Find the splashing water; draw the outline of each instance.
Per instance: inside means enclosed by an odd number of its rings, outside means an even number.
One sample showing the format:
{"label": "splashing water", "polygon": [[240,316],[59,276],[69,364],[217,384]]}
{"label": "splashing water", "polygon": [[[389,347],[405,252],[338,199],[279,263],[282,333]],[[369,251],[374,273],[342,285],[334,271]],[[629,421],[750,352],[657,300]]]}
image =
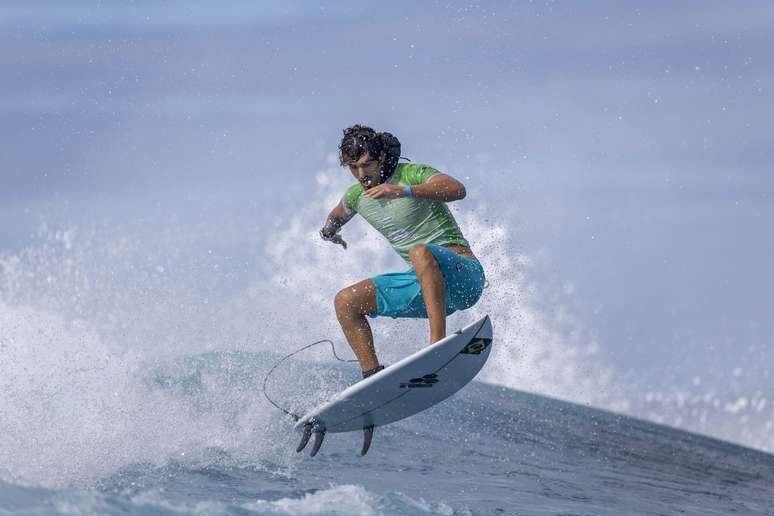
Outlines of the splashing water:
{"label": "splashing water", "polygon": [[[159,215],[156,229],[117,224],[91,227],[42,228],[35,241],[18,253],[0,255],[0,453],[4,478],[37,485],[87,484],[137,463],[162,464],[172,460],[203,460],[213,448],[228,450],[231,457],[270,461],[290,468],[296,459],[287,453],[294,438],[256,394],[263,372],[280,356],[320,338],[333,338],[341,353],[348,353],[332,308],[336,291],[367,276],[406,268],[386,243],[358,218],[343,229],[349,250],[320,241],[315,232],[348,183],[333,159],[330,166],[316,175],[316,199],[291,214],[272,215],[255,206],[235,224],[232,212],[214,213],[204,221]],[[710,388],[687,393],[678,386],[645,390],[606,364],[587,328],[559,301],[552,312],[540,311],[537,302],[547,295],[545,287],[530,282],[531,258],[517,250],[506,222],[491,223],[488,206],[452,205],[454,213],[486,271],[489,285],[478,305],[469,311],[452,315],[447,326],[454,329],[488,312],[494,321],[497,345],[480,379],[492,383],[625,412],[676,425],[708,431],[722,427],[725,436],[768,450],[771,446],[772,407],[763,393],[723,392]],[[278,377],[276,388],[293,402],[308,406],[330,395],[353,378],[329,373],[330,355],[314,351]],[[427,338],[426,321],[379,319],[372,324],[381,360],[392,363],[421,346]],[[250,221],[265,222],[258,231]]]}

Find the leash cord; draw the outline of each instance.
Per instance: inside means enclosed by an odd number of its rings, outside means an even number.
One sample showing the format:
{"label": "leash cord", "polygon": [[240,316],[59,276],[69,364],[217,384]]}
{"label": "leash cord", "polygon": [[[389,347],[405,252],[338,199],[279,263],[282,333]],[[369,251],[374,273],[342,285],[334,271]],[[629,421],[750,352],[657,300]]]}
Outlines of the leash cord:
{"label": "leash cord", "polygon": [[357,362],[357,360],[349,360],[339,357],[336,352],[334,344],[330,339],[323,339],[302,347],[295,351],[283,357],[271,367],[264,378],[262,390],[265,397],[272,405],[294,419],[294,421],[298,421],[302,417],[282,407],[272,400],[267,393],[267,383],[270,376],[279,365],[289,358],[305,350],[322,343],[330,343],[332,354],[338,361],[345,362]]}

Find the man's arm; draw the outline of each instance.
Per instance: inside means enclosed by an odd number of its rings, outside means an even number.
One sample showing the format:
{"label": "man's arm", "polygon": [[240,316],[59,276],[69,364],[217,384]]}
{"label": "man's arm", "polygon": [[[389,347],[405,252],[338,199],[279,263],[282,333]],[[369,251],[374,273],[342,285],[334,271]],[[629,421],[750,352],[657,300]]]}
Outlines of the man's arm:
{"label": "man's arm", "polygon": [[346,249],[347,245],[345,241],[337,234],[341,227],[354,217],[356,212],[348,210],[346,208],[341,201],[340,201],[329,214],[323,227],[320,231],[321,236],[326,240],[342,245]]}
{"label": "man's arm", "polygon": [[417,185],[411,187],[411,192],[413,197],[443,202],[450,202],[463,199],[466,195],[466,190],[464,186],[461,182],[449,175],[440,172],[430,177],[426,183]]}
{"label": "man's arm", "polygon": [[[411,197],[443,202],[450,202],[462,199],[466,196],[466,191],[464,185],[454,178],[446,174],[440,172],[431,176],[426,183],[411,186]],[[406,191],[406,187],[388,183],[386,184],[381,184],[365,191],[362,195],[371,198],[394,198],[405,197]]]}

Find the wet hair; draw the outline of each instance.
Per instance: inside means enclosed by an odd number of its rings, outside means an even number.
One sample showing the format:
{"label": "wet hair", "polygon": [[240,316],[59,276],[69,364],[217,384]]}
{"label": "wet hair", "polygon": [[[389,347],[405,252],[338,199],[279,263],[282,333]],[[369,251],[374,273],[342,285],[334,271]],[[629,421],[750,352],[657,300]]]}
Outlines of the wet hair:
{"label": "wet hair", "polygon": [[398,139],[388,132],[377,133],[374,129],[363,125],[357,124],[347,128],[343,131],[344,135],[339,146],[339,158],[341,166],[347,166],[357,161],[367,153],[372,159],[380,160],[380,170],[382,181],[386,181],[393,173],[400,159],[401,145]]}

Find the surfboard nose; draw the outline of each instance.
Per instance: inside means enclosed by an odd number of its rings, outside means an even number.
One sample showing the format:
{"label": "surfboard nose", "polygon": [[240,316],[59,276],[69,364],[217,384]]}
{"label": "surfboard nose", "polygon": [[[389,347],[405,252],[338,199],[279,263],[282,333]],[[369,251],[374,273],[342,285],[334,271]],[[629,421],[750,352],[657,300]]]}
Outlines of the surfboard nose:
{"label": "surfboard nose", "polygon": [[487,339],[491,340],[493,337],[493,329],[490,317],[487,314],[482,321],[480,327],[475,334],[475,338]]}

